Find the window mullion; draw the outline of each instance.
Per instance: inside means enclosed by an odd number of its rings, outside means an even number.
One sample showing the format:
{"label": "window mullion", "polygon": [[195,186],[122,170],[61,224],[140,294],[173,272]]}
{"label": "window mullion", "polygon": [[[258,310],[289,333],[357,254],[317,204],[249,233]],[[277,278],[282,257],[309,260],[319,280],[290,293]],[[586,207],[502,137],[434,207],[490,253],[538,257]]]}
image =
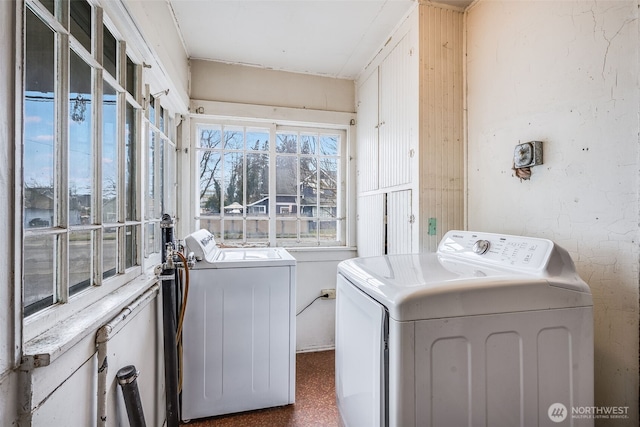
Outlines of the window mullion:
{"label": "window mullion", "polygon": [[[93,175],[94,183],[94,189],[92,199],[92,217],[93,224],[103,224],[103,205],[102,201],[103,197],[102,167],[103,153],[102,145],[103,135],[103,69],[94,69],[94,82],[93,87],[94,93],[93,97],[94,101],[93,116],[93,135],[94,169]],[[103,274],[103,242],[104,228],[100,228],[94,238],[93,243],[94,252],[93,257],[94,266],[93,273],[93,283],[99,286],[102,282]]]}
{"label": "window mullion", "polygon": [[[126,222],[126,185],[125,181],[126,171],[126,110],[127,106],[126,99],[126,90],[124,91],[118,91],[116,106],[117,115],[116,122],[117,129],[116,132],[117,138],[116,149],[117,169],[118,177],[116,186],[116,208],[117,215],[116,222],[123,224]],[[124,273],[126,269],[126,227],[122,226],[117,228],[117,246],[116,273]],[[116,78],[119,86],[126,89],[126,44],[123,40],[118,43],[117,74]],[[135,179],[133,176],[128,179]]]}
{"label": "window mullion", "polygon": [[321,137],[318,133],[317,138],[318,142],[316,146],[315,160],[316,164],[316,207],[315,211],[314,220],[316,223],[316,241],[319,246],[320,243],[320,234],[321,224],[320,220],[321,214],[321,169],[322,165],[321,162],[320,145]]}
{"label": "window mullion", "polygon": [[58,267],[56,272],[55,297],[54,301],[65,303],[69,297],[69,274],[68,251],[69,237],[68,233],[69,227],[69,193],[68,186],[69,164],[69,126],[69,38],[68,34],[61,33],[56,37],[57,45],[56,52],[57,56],[56,67],[56,91],[58,95],[56,101],[56,135],[57,139],[55,151],[57,173],[55,174],[56,186],[54,198],[57,202],[56,207],[56,217],[54,223],[68,232],[59,236],[57,240],[57,255],[56,260]]}
{"label": "window mullion", "polygon": [[276,169],[277,165],[276,150],[276,133],[277,127],[274,125],[270,127],[269,162],[269,208],[269,216],[268,214],[269,222],[269,246],[276,246],[277,217],[276,210],[276,200],[277,196],[276,191],[276,179],[277,173]]}
{"label": "window mullion", "polygon": [[247,243],[247,209],[248,211],[247,202],[247,181],[248,177],[247,162],[248,164],[247,155],[248,145],[247,138],[247,127],[242,127],[243,131],[243,168],[242,183],[243,193],[242,191],[243,198],[241,202],[243,207],[242,212],[243,219],[242,223],[243,227],[243,243]]}
{"label": "window mullion", "polygon": [[[92,55],[101,67],[94,68],[93,98],[94,102],[93,115],[93,136],[94,170],[93,176],[94,182],[93,202],[92,211],[94,224],[103,224],[103,175],[102,171],[103,149],[103,92],[104,88],[103,71],[103,11],[101,7],[92,6],[93,20]],[[93,284],[102,285],[104,268],[103,259],[104,228],[101,227],[98,231],[93,233]]]}
{"label": "window mullion", "polygon": [[297,243],[301,242],[301,229],[302,225],[301,218],[301,191],[300,193],[301,185],[301,159],[302,161],[301,151],[302,151],[300,146],[301,142],[301,137],[300,132],[296,132],[296,161],[297,166],[296,169],[296,228]]}
{"label": "window mullion", "polygon": [[[137,227],[137,247],[137,261],[141,266],[144,255],[144,220],[145,196],[146,180],[144,176],[145,169],[142,162],[145,145],[144,143],[147,137],[143,131],[146,127],[144,121],[144,110],[137,107],[135,112],[136,118],[135,122],[136,132],[136,144],[135,151],[136,161],[138,165],[135,170],[135,187],[136,193],[135,197],[136,211],[136,219],[141,225]],[[142,100],[142,86],[141,81],[143,81],[142,70],[142,66],[137,64],[137,76],[139,76],[135,84],[136,96],[137,101]]]}

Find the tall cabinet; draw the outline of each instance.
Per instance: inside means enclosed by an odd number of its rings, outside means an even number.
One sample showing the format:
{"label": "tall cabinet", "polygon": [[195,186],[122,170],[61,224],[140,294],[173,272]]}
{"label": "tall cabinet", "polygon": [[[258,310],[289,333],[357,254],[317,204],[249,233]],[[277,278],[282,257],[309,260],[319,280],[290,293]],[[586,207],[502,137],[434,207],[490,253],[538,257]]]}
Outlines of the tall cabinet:
{"label": "tall cabinet", "polygon": [[359,256],[417,252],[435,250],[441,237],[447,230],[464,227],[464,189],[463,86],[462,69],[463,53],[462,10],[431,4],[419,4],[391,37],[377,57],[357,80],[357,227]]}

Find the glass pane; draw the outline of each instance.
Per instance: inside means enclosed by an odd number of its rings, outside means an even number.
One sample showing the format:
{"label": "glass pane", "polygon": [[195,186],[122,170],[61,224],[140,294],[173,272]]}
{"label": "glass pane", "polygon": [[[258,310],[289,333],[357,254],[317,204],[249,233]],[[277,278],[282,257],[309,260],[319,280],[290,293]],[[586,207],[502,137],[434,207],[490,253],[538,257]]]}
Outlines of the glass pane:
{"label": "glass pane", "polygon": [[225,231],[224,241],[228,243],[231,242],[242,242],[244,234],[243,229],[243,219],[225,219],[224,224],[224,233]]}
{"label": "glass pane", "polygon": [[301,200],[301,215],[312,216],[317,203],[317,195],[318,191],[317,178],[317,158],[307,157],[300,157],[300,172],[301,182],[300,186]]}
{"label": "glass pane", "polygon": [[92,26],[92,14],[91,7],[87,1],[83,0],[70,0],[70,28],[72,36],[76,38],[88,52],[92,52],[91,46]]}
{"label": "glass pane", "polygon": [[137,163],[136,158],[136,110],[131,104],[127,103],[126,108],[125,139],[125,195],[124,199],[125,205],[125,217],[127,221],[137,220],[136,197],[136,167]]}
{"label": "glass pane", "polygon": [[159,195],[158,193],[159,200],[155,201],[159,210],[157,214],[160,218],[167,210],[165,196],[167,193],[167,183],[165,174],[166,170],[165,166],[167,162],[166,149],[166,141],[164,138],[160,138],[159,134],[156,134],[158,146],[156,154],[158,163],[158,173]]}
{"label": "glass pane", "polygon": [[154,227],[155,238],[154,240],[155,244],[154,249],[154,253],[160,253],[161,248],[162,244],[160,222],[156,222]]}
{"label": "glass pane", "polygon": [[242,215],[244,210],[243,199],[243,154],[239,152],[224,153],[224,204],[225,214],[238,215]]}
{"label": "glass pane", "polygon": [[301,154],[317,154],[317,145],[318,137],[315,135],[300,135],[300,140]]}
{"label": "glass pane", "polygon": [[117,263],[117,250],[118,246],[117,237],[117,227],[108,227],[103,230],[103,278],[113,277],[116,273]]}
{"label": "glass pane", "polygon": [[167,114],[167,135],[171,141],[176,142],[176,130],[175,121],[173,117],[169,114]]}
{"label": "glass pane", "polygon": [[147,223],[145,227],[146,229],[145,238],[146,242],[145,247],[145,256],[149,257],[148,256],[154,253],[155,249],[155,242],[156,238],[155,233],[155,223]]}
{"label": "glass pane", "polygon": [[151,95],[149,95],[150,99],[149,103],[148,118],[151,124],[155,125],[156,121],[155,118],[156,120],[155,114],[156,116],[155,109],[155,98]]}
{"label": "glass pane", "polygon": [[24,265],[28,267],[24,269],[24,305],[25,315],[31,314],[45,307],[53,305],[54,301],[55,274],[54,261],[56,258],[56,236],[33,236],[24,238],[24,250],[23,257]]}
{"label": "glass pane", "polygon": [[278,133],[276,137],[276,151],[279,153],[297,153],[297,134],[293,133]]}
{"label": "glass pane", "polygon": [[218,128],[199,128],[199,136],[200,134],[199,142],[199,146],[203,148],[220,148],[221,138],[221,130],[218,126]]}
{"label": "glass pane", "polygon": [[117,92],[106,82],[104,82],[103,109],[102,161],[102,195],[103,223],[113,223],[118,220],[117,215],[118,161],[117,138]]}
{"label": "glass pane", "polygon": [[221,240],[221,222],[219,219],[215,219],[201,218],[200,223],[200,228],[205,229],[212,233],[218,242]]}
{"label": "glass pane", "polygon": [[138,265],[137,258],[138,245],[137,244],[137,238],[139,226],[126,226],[125,229],[125,262],[126,268],[129,268]]}
{"label": "glass pane", "polygon": [[242,150],[244,147],[244,133],[242,128],[229,127],[225,127],[224,132],[224,142],[225,140],[224,148],[231,150]]}
{"label": "glass pane", "polygon": [[201,215],[214,214],[219,214],[221,211],[221,192],[222,176],[221,155],[219,152],[207,151],[201,151],[199,160],[200,168],[200,185],[199,189],[200,203],[200,211]]}
{"label": "glass pane", "polygon": [[47,227],[54,225],[55,162],[54,164],[55,123],[54,84],[55,67],[54,58],[54,34],[27,8],[26,19],[25,81],[24,126],[24,154],[23,163],[24,185],[24,228]]}
{"label": "glass pane", "polygon": [[55,1],[53,0],[40,0],[40,1],[51,14],[55,16]]}
{"label": "glass pane", "polygon": [[269,154],[250,153],[246,155],[247,159],[247,176],[246,180],[247,204],[247,215],[265,215],[268,213],[269,195]]}
{"label": "glass pane", "polygon": [[336,221],[319,221],[319,241],[338,241],[338,237],[337,232],[340,221],[334,220]]}
{"label": "glass pane", "polygon": [[164,187],[163,206],[162,213],[169,213],[172,217],[175,216],[175,198],[174,196],[176,188],[176,175],[175,171],[176,159],[176,153],[175,146],[167,140],[164,140],[164,183],[165,181]]}
{"label": "glass pane", "polygon": [[247,148],[248,150],[263,151],[269,151],[269,136],[270,134],[268,129],[247,129],[246,134]]}
{"label": "glass pane", "polygon": [[163,107],[161,105],[159,108],[159,122],[158,127],[160,131],[166,134],[165,123],[165,111]]}
{"label": "glass pane", "polygon": [[105,25],[103,28],[103,65],[105,70],[110,73],[112,77],[117,77],[116,71],[117,69],[116,65],[117,57],[117,41],[115,38]]}
{"label": "glass pane", "polygon": [[72,51],[70,57],[70,62],[69,147],[69,225],[87,224],[92,222],[92,212],[91,199],[93,191],[93,181],[92,166],[93,162],[92,143],[92,120],[91,105],[92,69],[79,56]]}
{"label": "glass pane", "polygon": [[297,185],[298,181],[297,177],[298,161],[297,157],[291,157],[277,156],[276,163],[276,215],[293,216],[297,215]]}
{"label": "glass pane", "polygon": [[317,243],[318,237],[317,238],[318,228],[318,222],[315,220],[300,220],[300,237],[301,241],[304,241],[308,243]]}
{"label": "glass pane", "polygon": [[247,241],[268,241],[268,236],[269,226],[268,221],[264,220],[246,220],[246,235]]}
{"label": "glass pane", "polygon": [[320,138],[320,155],[326,155],[337,156],[340,151],[340,135],[322,135]]}
{"label": "glass pane", "polygon": [[93,232],[88,231],[86,232],[77,232],[69,234],[69,293],[72,295],[88,287],[92,284],[91,276],[92,270],[92,244]]}
{"label": "glass pane", "polygon": [[296,220],[292,220],[278,219],[276,222],[276,238],[279,240],[288,240],[293,242],[297,241],[297,227],[298,223]]}
{"label": "glass pane", "polygon": [[338,158],[323,158],[320,162],[321,166],[320,173],[320,206],[331,206],[335,208],[337,204],[338,172],[339,162]]}
{"label": "glass pane", "polygon": [[157,159],[156,158],[156,134],[153,130],[149,130],[148,162],[147,163],[147,180],[146,203],[146,218],[151,219],[156,218],[155,199],[155,191],[156,181],[155,168]]}
{"label": "glass pane", "polygon": [[137,93],[136,89],[137,79],[137,68],[135,63],[127,56],[126,67],[126,89],[128,93],[135,97]]}

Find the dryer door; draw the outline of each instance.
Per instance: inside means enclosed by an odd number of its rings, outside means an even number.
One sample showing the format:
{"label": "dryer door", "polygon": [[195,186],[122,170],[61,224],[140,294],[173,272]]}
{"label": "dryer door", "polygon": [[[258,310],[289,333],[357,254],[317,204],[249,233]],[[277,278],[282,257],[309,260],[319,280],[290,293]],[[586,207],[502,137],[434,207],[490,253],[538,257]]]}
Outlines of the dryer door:
{"label": "dryer door", "polygon": [[387,317],[385,308],[358,289],[339,273],[337,282],[335,357],[336,361],[336,390],[338,407],[345,427],[373,426],[386,426],[386,355]]}

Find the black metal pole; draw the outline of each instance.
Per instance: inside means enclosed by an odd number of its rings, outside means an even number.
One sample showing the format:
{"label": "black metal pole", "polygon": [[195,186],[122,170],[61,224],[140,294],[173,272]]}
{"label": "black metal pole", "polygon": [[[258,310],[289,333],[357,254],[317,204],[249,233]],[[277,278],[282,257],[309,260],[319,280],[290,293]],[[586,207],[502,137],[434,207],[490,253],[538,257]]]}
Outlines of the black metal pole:
{"label": "black metal pole", "polygon": [[128,417],[129,423],[131,427],[146,427],[146,423],[145,420],[137,383],[138,372],[134,365],[128,365],[119,370],[116,375],[119,385],[121,386]]}
{"label": "black metal pole", "polygon": [[[178,361],[176,335],[177,331],[176,313],[175,300],[176,296],[174,274],[174,268],[165,268],[162,272],[163,279],[161,288],[162,292],[163,319],[164,353],[165,371],[166,409],[167,427],[179,427],[178,377]],[[162,259],[163,265],[166,265],[168,260],[166,259],[167,245],[173,245],[173,222],[169,214],[164,214],[161,221],[162,235]]]}

